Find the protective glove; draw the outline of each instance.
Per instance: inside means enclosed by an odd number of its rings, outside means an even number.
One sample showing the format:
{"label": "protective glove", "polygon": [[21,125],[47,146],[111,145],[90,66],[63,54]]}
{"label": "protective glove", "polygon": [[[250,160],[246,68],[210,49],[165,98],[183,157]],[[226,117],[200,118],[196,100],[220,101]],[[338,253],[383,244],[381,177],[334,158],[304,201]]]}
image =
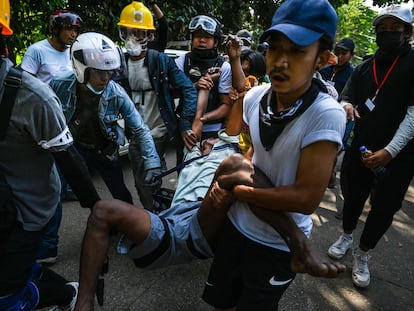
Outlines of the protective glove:
{"label": "protective glove", "polygon": [[157,168],[151,168],[147,170],[146,169],[145,175],[144,182],[146,186],[151,187],[154,189],[152,190],[156,190],[160,188],[162,183],[162,179],[160,177],[159,179],[155,178],[157,176],[161,174],[162,172],[161,168],[159,167]]}

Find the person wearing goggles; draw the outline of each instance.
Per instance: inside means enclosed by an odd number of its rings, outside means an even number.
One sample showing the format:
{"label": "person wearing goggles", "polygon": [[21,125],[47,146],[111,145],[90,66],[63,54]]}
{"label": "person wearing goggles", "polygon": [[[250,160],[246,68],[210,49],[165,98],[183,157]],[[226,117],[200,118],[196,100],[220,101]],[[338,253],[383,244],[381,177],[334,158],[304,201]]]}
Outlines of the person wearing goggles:
{"label": "person wearing goggles", "polygon": [[[134,103],[136,108],[149,128],[164,170],[166,170],[165,151],[172,138],[178,141],[189,150],[198,142],[201,135],[201,125],[192,127],[195,118],[197,101],[197,93],[192,83],[184,73],[178,69],[172,58],[156,50],[148,49],[148,45],[153,35],[154,26],[152,14],[143,3],[135,1],[122,9],[119,24],[119,37],[125,44],[125,55],[128,77],[120,77],[119,82],[128,92]],[[144,208],[149,210],[153,209],[151,188],[146,186],[142,177],[144,168],[142,164],[143,158],[140,149],[130,148],[129,157],[134,160],[132,165],[137,191]],[[176,111],[175,103],[170,91],[172,89],[181,98],[182,106],[180,112]]]}
{"label": "person wearing goggles", "polygon": [[212,36],[217,36],[222,34],[218,33],[221,31],[219,27],[218,22],[213,18],[208,16],[202,15],[198,16],[197,16],[191,20],[189,26],[189,30],[190,32],[194,32],[197,30],[202,30],[206,32]]}
{"label": "person wearing goggles", "polygon": [[[191,51],[188,53],[177,58],[176,62],[179,68],[189,77],[196,87],[198,91],[203,90],[209,90],[208,102],[201,101],[199,96],[197,105],[201,115],[197,121],[202,121],[202,131],[201,140],[218,136],[218,132],[223,126],[224,121],[230,112],[231,102],[229,95],[232,79],[230,64],[226,62],[223,56],[218,54],[218,47],[221,41],[222,33],[221,24],[216,18],[205,15],[197,15],[189,23],[188,28],[191,39]],[[212,76],[212,72],[221,74]],[[181,158],[182,154],[177,156]]]}

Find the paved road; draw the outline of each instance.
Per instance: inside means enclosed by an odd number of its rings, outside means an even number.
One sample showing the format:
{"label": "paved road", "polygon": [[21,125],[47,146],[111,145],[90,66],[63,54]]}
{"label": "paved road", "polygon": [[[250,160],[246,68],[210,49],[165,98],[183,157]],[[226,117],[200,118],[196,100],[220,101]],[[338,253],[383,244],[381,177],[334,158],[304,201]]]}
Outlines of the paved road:
{"label": "paved road", "polygon": [[[279,310],[312,311],[327,310],[350,311],[357,310],[414,311],[414,183],[408,193],[402,209],[395,217],[393,225],[380,242],[373,254],[370,266],[372,282],[367,290],[359,290],[352,285],[350,274],[352,267],[352,254],[346,254],[343,262],[349,270],[337,279],[319,279],[304,275],[298,275],[280,302]],[[125,257],[115,254],[116,237],[111,248],[109,271],[105,280],[105,299],[104,306],[96,310],[125,310],[155,311],[162,310],[202,311],[213,310],[200,299],[210,260],[194,262],[190,264],[143,272],[133,266],[132,262]],[[53,268],[71,280],[78,280],[78,265],[81,242],[89,210],[81,209],[75,201],[63,204],[63,220],[58,262]],[[334,217],[337,205],[335,191],[327,190],[319,209],[313,214],[314,226],[313,234],[311,238],[316,246],[325,253],[327,248],[339,235],[341,222]],[[134,202],[138,202],[128,162],[124,161],[125,175],[129,188],[134,196]],[[105,198],[111,198],[99,177],[94,177],[99,192]],[[176,176],[172,174],[163,184],[174,185]],[[366,214],[366,210],[355,233],[359,234]],[[172,167],[172,156],[168,156]]]}

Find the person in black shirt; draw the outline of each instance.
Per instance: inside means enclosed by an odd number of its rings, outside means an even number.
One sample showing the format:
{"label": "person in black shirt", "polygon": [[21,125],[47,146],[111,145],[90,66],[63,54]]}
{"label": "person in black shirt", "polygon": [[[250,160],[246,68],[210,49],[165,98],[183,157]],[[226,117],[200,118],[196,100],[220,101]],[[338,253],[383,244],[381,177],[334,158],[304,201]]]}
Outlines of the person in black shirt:
{"label": "person in black shirt", "polygon": [[[414,52],[410,44],[412,33],[412,13],[407,7],[396,5],[385,8],[373,22],[375,29],[378,48],[374,56],[357,66],[339,98],[350,120],[355,120],[354,137],[350,146],[345,153],[341,171],[341,181],[347,190],[344,194],[343,225],[343,233],[327,252],[329,256],[338,259],[342,258],[353,243],[352,232],[356,227],[366,201],[371,192],[371,207],[358,245],[353,252],[354,262],[352,272],[352,280],[356,286],[364,288],[370,285],[370,275],[368,264],[370,250],[374,248],[391,225],[395,214],[401,207],[404,196],[414,175],[414,126],[414,90],[413,79],[408,79],[414,71]],[[359,149],[363,145],[373,152],[362,159]],[[376,173],[382,166],[386,171],[380,175]]]}

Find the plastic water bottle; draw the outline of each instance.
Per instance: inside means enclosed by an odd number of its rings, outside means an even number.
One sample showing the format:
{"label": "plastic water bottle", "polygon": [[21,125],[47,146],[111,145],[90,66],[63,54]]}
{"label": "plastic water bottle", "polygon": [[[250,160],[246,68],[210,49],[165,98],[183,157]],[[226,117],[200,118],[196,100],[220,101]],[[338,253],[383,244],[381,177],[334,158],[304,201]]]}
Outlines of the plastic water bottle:
{"label": "plastic water bottle", "polygon": [[[374,169],[372,169],[372,170],[374,174],[375,174],[377,178],[381,178],[385,173],[386,172],[386,168],[382,166]],[[372,151],[367,149],[367,147],[366,146],[362,146],[359,148],[362,158],[365,158],[372,154]]]}

